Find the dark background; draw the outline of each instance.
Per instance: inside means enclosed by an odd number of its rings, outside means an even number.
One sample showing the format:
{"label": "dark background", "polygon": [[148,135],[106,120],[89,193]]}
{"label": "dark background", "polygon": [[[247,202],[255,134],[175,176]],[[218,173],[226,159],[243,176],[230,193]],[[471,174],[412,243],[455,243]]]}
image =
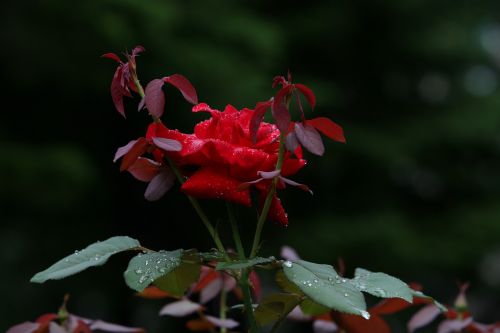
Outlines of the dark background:
{"label": "dark background", "polygon": [[[500,65],[500,2],[471,0],[339,1],[126,1],[122,0],[66,1],[61,0],[29,1],[8,0],[0,12],[0,78],[2,102],[0,117],[0,292],[0,330],[58,308],[64,293],[71,293],[70,311],[83,316],[145,327],[151,332],[182,331],[183,321],[156,316],[163,302],[138,299],[125,285],[121,277],[128,259],[127,254],[111,259],[109,264],[63,280],[34,286],[28,278],[70,252],[113,235],[131,235],[148,247],[170,249],[196,247],[207,250],[213,246],[186,199],[175,189],[156,204],[143,200],[145,185],[122,173],[111,161],[116,148],[143,134],[149,117],[135,111],[136,101],[127,100],[127,122],[114,110],[108,90],[116,64],[99,56],[107,52],[119,52],[141,43],[148,51],[138,58],[139,74],[143,82],[178,72],[188,77],[197,89],[200,99],[219,109],[228,103],[242,109],[272,96],[271,78],[290,69],[296,82],[307,84],[316,92],[318,104],[314,115],[327,115],[345,127],[348,145],[327,142],[327,151],[323,159],[308,155],[309,165],[294,179],[309,184],[316,194],[311,197],[293,188],[281,194],[291,222],[287,229],[269,223],[265,229],[263,255],[276,255],[283,244],[293,245],[306,260],[333,264],[342,256],[349,275],[358,266],[422,283],[425,291],[445,303],[453,303],[457,282],[471,281],[470,304],[477,321],[490,322],[500,319],[500,92],[498,88]],[[167,89],[165,121],[169,126],[187,131],[204,116],[194,115],[176,91]],[[397,332],[402,332],[410,311],[391,321]],[[212,216],[224,216],[221,203],[206,202]],[[245,244],[249,244],[253,222],[245,220]]]}

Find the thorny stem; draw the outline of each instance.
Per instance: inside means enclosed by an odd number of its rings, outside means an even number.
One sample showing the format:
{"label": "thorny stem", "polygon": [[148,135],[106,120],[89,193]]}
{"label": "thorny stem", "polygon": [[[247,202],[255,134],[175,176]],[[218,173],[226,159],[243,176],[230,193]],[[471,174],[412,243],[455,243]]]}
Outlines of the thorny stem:
{"label": "thorny stem", "polygon": [[[263,208],[258,220],[255,234],[251,251],[250,258],[254,258],[258,251],[260,243],[260,239],[264,223],[266,221],[272,202],[276,189],[279,178],[275,177],[270,187],[269,191],[265,200]],[[280,133],[280,143],[277,163],[275,169],[276,170],[281,170],[283,163],[285,151],[285,135],[282,133]]]}
{"label": "thorny stem", "polygon": [[[194,198],[188,195],[187,197],[198,214],[200,218],[210,234],[214,241],[218,250],[223,253],[227,256],[225,249],[216,231],[210,222],[208,218],[201,207],[198,201]],[[185,182],[184,178],[175,164],[167,156],[166,158],[178,181],[182,184]],[[136,74],[133,79],[135,85],[141,98],[145,98],[144,90],[138,79]],[[155,122],[159,121],[158,117],[152,116]]]}

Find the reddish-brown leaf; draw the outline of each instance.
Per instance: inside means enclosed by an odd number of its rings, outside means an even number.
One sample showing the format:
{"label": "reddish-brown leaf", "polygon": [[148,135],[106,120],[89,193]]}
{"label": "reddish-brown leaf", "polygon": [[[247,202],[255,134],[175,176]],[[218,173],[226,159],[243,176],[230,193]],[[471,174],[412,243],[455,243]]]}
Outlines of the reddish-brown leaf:
{"label": "reddish-brown leaf", "polygon": [[257,104],[252,115],[250,122],[249,130],[252,141],[255,144],[257,140],[257,136],[258,130],[267,110],[271,107],[272,103],[271,101],[266,101],[268,102],[261,102],[257,103]]}
{"label": "reddish-brown leaf", "polygon": [[335,312],[333,312],[333,319],[341,328],[350,333],[391,333],[390,327],[388,325],[380,316],[376,315],[372,315],[369,320],[367,320],[360,316]]}
{"label": "reddish-brown leaf", "polygon": [[139,157],[127,170],[137,179],[144,182],[150,182],[160,171],[160,164],[156,162],[146,158]]}
{"label": "reddish-brown leaf", "polygon": [[215,325],[206,320],[198,319],[191,319],[193,320],[189,320],[186,324],[186,326],[189,330],[197,332],[204,331],[209,331],[214,329]]}
{"label": "reddish-brown leaf", "polygon": [[301,92],[307,100],[310,105],[313,110],[314,108],[316,103],[316,99],[314,94],[311,89],[306,86],[302,84],[294,84],[295,88]]}
{"label": "reddish-brown leaf", "polygon": [[196,104],[198,103],[198,99],[196,91],[188,79],[183,76],[179,74],[174,74],[163,78],[164,82],[171,84],[175,87],[181,92],[183,96],[189,103]]}
{"label": "reddish-brown leaf", "polygon": [[148,141],[144,138],[142,137],[140,138],[139,138],[128,152],[128,153],[123,156],[122,162],[120,167],[120,171],[122,171],[127,170],[130,166],[134,164],[138,158],[146,152],[149,145]]}
{"label": "reddish-brown leaf", "polygon": [[125,113],[123,99],[123,90],[121,86],[122,72],[122,68],[120,65],[115,72],[113,79],[111,83],[111,93],[112,99],[116,109],[122,116],[126,118]]}
{"label": "reddish-brown leaf", "polygon": [[146,200],[151,201],[155,201],[160,199],[165,193],[169,191],[174,184],[176,178],[174,173],[169,169],[164,169],[156,175],[149,183],[144,195]]}
{"label": "reddish-brown leaf", "polygon": [[136,295],[143,298],[150,299],[159,299],[171,297],[176,298],[171,295],[155,286],[149,286],[141,292],[137,293]]}
{"label": "reddish-brown leaf", "polygon": [[119,63],[121,63],[121,59],[114,53],[106,53],[101,56],[101,57],[110,59],[114,60]]}
{"label": "reddish-brown leaf", "polygon": [[307,123],[311,125],[325,135],[331,139],[342,143],[346,142],[343,131],[342,127],[337,124],[328,118],[324,117],[319,117],[313,119],[307,120]]}
{"label": "reddish-brown leaf", "polygon": [[147,84],[145,91],[145,104],[150,114],[160,119],[164,111],[165,101],[165,97],[162,89],[164,81],[160,79],[154,79]]}
{"label": "reddish-brown leaf", "polygon": [[318,131],[312,126],[308,123],[304,124],[297,122],[295,125],[295,133],[297,138],[301,145],[305,148],[310,152],[316,155],[321,156],[323,155],[325,149],[320,135]]}

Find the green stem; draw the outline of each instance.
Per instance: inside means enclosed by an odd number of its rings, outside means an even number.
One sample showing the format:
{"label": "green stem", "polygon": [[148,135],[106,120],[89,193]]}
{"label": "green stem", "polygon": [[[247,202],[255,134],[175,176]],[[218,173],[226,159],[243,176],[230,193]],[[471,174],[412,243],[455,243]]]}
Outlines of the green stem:
{"label": "green stem", "polygon": [[253,309],[252,299],[249,281],[249,270],[245,269],[242,273],[241,280],[240,278],[239,283],[243,293],[244,304],[245,310],[249,324],[249,333],[259,333],[259,329],[256,322]]}
{"label": "green stem", "polygon": [[[210,222],[207,216],[204,212],[200,204],[194,197],[187,195],[187,196],[193,207],[198,214],[203,223],[216,244],[217,248],[220,252],[225,253],[225,249],[221,241],[217,232]],[[173,162],[167,157],[166,158],[170,166],[176,177],[181,184],[182,185],[185,181],[179,170]]]}
{"label": "green stem", "polygon": [[[279,178],[275,178],[272,183],[270,187],[269,191],[265,200],[263,208],[258,220],[255,234],[253,242],[251,251],[250,258],[254,258],[257,253],[259,248],[261,235],[263,227],[268,215],[276,189]],[[278,158],[275,170],[281,170],[283,163],[285,151],[285,147],[284,143],[285,141],[285,137],[283,133],[280,133],[280,144],[279,149]]]}
{"label": "green stem", "polygon": [[226,202],[226,206],[233,237],[236,247],[238,255],[240,260],[244,260],[245,258],[245,253],[243,245],[241,239],[237,223],[234,214],[234,210],[232,204],[227,201]]}

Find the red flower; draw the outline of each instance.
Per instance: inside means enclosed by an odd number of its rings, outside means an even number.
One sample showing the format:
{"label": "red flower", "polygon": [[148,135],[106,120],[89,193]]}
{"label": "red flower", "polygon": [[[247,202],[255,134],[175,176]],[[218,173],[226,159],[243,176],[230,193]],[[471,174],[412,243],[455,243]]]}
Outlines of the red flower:
{"label": "red flower", "polygon": [[[184,134],[176,130],[171,130],[159,123],[150,124],[146,138],[164,138],[179,141],[182,146],[182,150],[178,152],[167,152],[168,156],[183,170],[196,169],[181,187],[182,191],[194,197],[203,198],[222,199],[247,206],[251,206],[250,188],[240,188],[240,184],[252,181],[260,177],[259,171],[269,172],[274,170],[277,162],[279,145],[279,131],[276,126],[268,123],[263,123],[259,126],[254,143],[250,134],[249,125],[254,111],[249,109],[238,110],[229,104],[223,112],[212,109],[207,105],[202,103],[193,107],[193,112],[207,112],[211,114],[211,118],[196,125],[194,129],[194,134]],[[305,165],[305,160],[292,158],[291,154],[287,153],[280,174],[285,177],[293,175]],[[270,218],[285,226],[289,223],[279,199],[275,196],[270,212]],[[253,185],[260,193],[261,199],[266,197],[271,183],[271,179],[265,179]],[[285,185],[281,183],[277,186],[282,189]]]}

